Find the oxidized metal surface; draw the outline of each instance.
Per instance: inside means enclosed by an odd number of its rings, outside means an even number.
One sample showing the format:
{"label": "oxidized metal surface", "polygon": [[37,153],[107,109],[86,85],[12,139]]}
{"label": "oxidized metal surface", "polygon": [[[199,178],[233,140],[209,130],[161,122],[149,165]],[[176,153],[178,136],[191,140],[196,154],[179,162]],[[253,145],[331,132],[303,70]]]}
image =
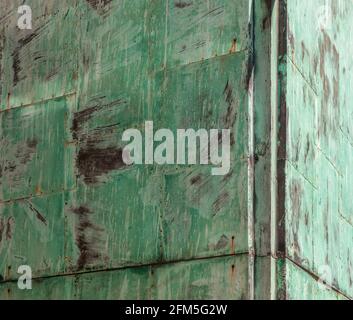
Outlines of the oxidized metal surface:
{"label": "oxidized metal surface", "polygon": [[[26,1],[33,11],[33,30],[17,29],[17,8],[23,1],[6,1],[0,3],[1,110],[0,117],[1,154],[0,160],[0,297],[5,299],[20,298],[122,298],[209,298],[248,299],[248,240],[247,236],[248,180],[248,128],[247,121],[250,42],[249,31],[250,1],[195,0],[187,2],[177,0],[45,1]],[[210,175],[210,166],[126,166],[122,160],[122,143],[120,137],[126,128],[142,128],[145,120],[152,120],[157,128],[226,128],[231,130],[232,168],[227,176],[214,177]],[[34,279],[32,291],[19,291],[16,284],[18,265],[31,265]]]}
{"label": "oxidized metal surface", "polygon": [[[353,162],[352,135],[352,59],[353,47],[349,40],[353,31],[352,19],[353,9],[351,1],[322,1],[318,0],[306,2],[293,0],[287,0],[288,28],[287,32],[288,46],[286,71],[287,139],[286,190],[286,242],[289,270],[298,269],[287,273],[288,298],[297,298],[304,294],[306,298],[320,298],[320,294],[311,290],[307,274],[316,280],[328,280],[328,295],[353,298],[353,258],[352,197],[353,183],[351,169]],[[321,273],[326,273],[326,278]]]}
{"label": "oxidized metal surface", "polygon": [[[272,1],[268,0],[189,0],[27,0],[33,11],[33,30],[19,30],[17,9],[24,1],[2,0],[0,4],[0,299],[240,299],[273,297],[284,299],[338,299],[353,298],[353,223],[351,194],[352,136],[351,80],[353,48],[347,39],[353,32],[351,0]],[[143,129],[146,120],[153,120],[155,128],[195,128],[226,128],[231,130],[231,171],[225,176],[210,176],[211,165],[127,165],[123,162],[121,134],[128,128]],[[30,265],[33,273],[33,290],[23,291],[17,288],[17,270],[19,265]],[[329,271],[331,277],[322,279],[322,270]],[[280,4],[278,17],[273,11],[274,4]]]}

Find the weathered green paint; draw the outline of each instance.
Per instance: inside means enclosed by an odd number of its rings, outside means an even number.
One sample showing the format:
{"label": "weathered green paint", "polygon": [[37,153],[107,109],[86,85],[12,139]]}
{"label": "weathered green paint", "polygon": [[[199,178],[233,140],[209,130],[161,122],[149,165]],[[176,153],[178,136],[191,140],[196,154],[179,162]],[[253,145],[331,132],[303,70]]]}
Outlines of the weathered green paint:
{"label": "weathered green paint", "polygon": [[[33,31],[17,29],[17,8],[24,1],[2,0],[0,7],[0,299],[250,299],[280,298],[284,299],[353,298],[351,178],[348,167],[353,163],[350,97],[352,48],[345,39],[353,30],[350,22],[353,10],[348,0],[341,1],[313,0],[307,3],[297,0],[278,1],[226,0],[104,0],[25,1],[33,10]],[[125,166],[121,160],[123,130],[130,128],[143,129],[145,120],[153,120],[156,128],[228,128],[232,130],[231,171],[226,177],[210,176],[211,166]],[[20,291],[16,284],[18,265],[30,264],[35,278],[32,291]],[[334,17],[331,29],[317,29],[317,8],[328,2]],[[320,268],[324,264],[332,268],[334,282],[323,291],[319,285]]]}
{"label": "weathered green paint", "polygon": [[122,269],[113,271],[109,270],[97,272],[35,280],[33,286],[39,289],[35,295],[27,292],[18,290],[17,283],[11,282],[3,284],[0,293],[0,299],[104,299],[224,299],[228,300],[235,299],[245,299],[247,295],[246,283],[247,267],[247,259],[246,255],[233,257],[219,258],[208,260],[197,260],[164,265]]}
{"label": "weathered green paint", "polygon": [[[249,1],[194,1],[190,4],[174,0],[52,1],[33,1],[26,2],[33,10],[33,31],[24,31],[17,28],[17,8],[21,1],[2,1],[0,14],[1,90],[1,200],[0,274],[2,278],[0,288],[0,298],[211,298],[248,299],[247,216],[248,181],[247,144],[248,68],[251,43],[249,35]],[[121,160],[121,135],[126,128],[143,128],[145,120],[153,120],[156,128],[228,128],[232,130],[232,171],[225,177],[211,177],[210,166],[124,166]],[[24,292],[17,289],[16,282],[18,265],[30,264],[35,279],[32,292]]]}
{"label": "weathered green paint", "polygon": [[[288,258],[308,272],[320,277],[323,265],[329,267],[332,273],[332,290],[353,299],[353,247],[352,206],[351,194],[353,187],[351,168],[353,163],[352,134],[351,124],[352,118],[352,60],[353,46],[348,40],[353,31],[352,20],[353,9],[351,1],[322,1],[318,0],[306,2],[292,0],[287,2],[288,20],[288,46],[286,71],[287,75],[287,152],[286,175],[286,243]],[[302,280],[297,279],[297,274],[305,271],[287,274],[288,296],[298,296],[298,292],[294,285],[303,286],[306,275],[299,276]],[[316,18],[320,12],[325,7],[328,14],[327,25],[320,25]],[[307,290],[304,297],[313,298],[321,297]]]}

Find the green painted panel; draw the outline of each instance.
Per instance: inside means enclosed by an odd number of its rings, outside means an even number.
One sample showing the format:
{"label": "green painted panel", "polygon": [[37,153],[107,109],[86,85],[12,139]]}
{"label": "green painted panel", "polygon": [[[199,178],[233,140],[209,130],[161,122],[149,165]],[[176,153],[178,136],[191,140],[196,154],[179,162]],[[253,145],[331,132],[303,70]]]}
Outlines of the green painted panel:
{"label": "green painted panel", "polygon": [[124,266],[138,265],[156,262],[160,260],[160,237],[159,233],[160,219],[160,204],[158,200],[160,189],[160,180],[153,170],[139,168],[119,174],[110,174],[109,179],[103,183],[94,185],[88,185],[80,184],[78,190],[72,194],[72,200],[67,204],[66,211],[68,229],[67,240],[67,250],[66,255],[70,262],[68,268],[72,271],[79,271],[85,269],[101,269]]}
{"label": "green painted panel", "polygon": [[166,197],[162,213],[163,246],[165,259],[172,260],[187,258],[223,255],[247,252],[247,214],[246,198],[247,186],[247,167],[246,162],[235,163],[232,174],[226,177],[211,177],[207,169],[192,169],[179,173],[170,173],[165,176],[165,191]]}
{"label": "green painted panel", "polygon": [[148,55],[150,49],[149,38],[150,32],[148,19],[149,7],[146,0],[114,0],[105,2],[98,6],[93,5],[86,1],[81,1],[79,6],[81,15],[79,32],[80,38],[76,44],[80,54],[78,59],[79,67],[79,109],[85,109],[92,106],[108,104],[118,100],[124,101],[126,105],[120,113],[118,117],[131,120],[139,116],[142,121],[142,106],[146,103],[148,83],[147,78],[147,67],[151,59]]}
{"label": "green painted panel", "polygon": [[108,271],[49,278],[34,280],[32,286],[32,290],[23,291],[18,289],[16,282],[0,284],[0,299],[99,299],[109,300],[118,299],[217,299],[247,299],[247,256],[236,257],[220,258],[156,266],[124,269],[112,271]]}
{"label": "green painted panel", "polygon": [[320,283],[312,277],[305,271],[304,271],[288,260],[286,264],[287,280],[287,299],[290,300],[347,300],[344,296],[338,293],[332,291],[331,289]]}
{"label": "green painted panel", "polygon": [[217,299],[231,300],[248,299],[247,275],[247,255],[241,255],[236,257],[231,257],[211,259],[174,264],[158,267],[155,271],[156,276],[155,291],[155,297],[158,299],[208,299],[212,300]]}
{"label": "green painted panel", "polygon": [[[348,35],[352,33],[351,17],[353,13],[351,4],[347,1],[325,1],[317,0],[305,3],[294,0],[288,0],[288,53],[289,61],[287,65],[287,133],[288,137],[287,146],[288,163],[286,171],[286,218],[287,248],[289,257],[307,272],[317,277],[322,276],[322,270],[328,270],[331,288],[351,298],[353,297],[352,281],[353,277],[352,250],[353,240],[351,191],[353,187],[353,180],[350,171],[353,161],[351,125],[352,115],[351,101],[352,83],[351,79],[353,46],[346,41]],[[298,292],[294,287],[299,281],[295,274],[288,276],[289,295],[297,296]],[[313,299],[320,298],[320,293],[309,290],[305,296]]]}
{"label": "green painted panel", "polygon": [[39,104],[33,105],[23,108],[17,108],[0,114],[0,126],[1,143],[0,148],[2,156],[0,163],[0,200],[4,201],[52,193],[72,189],[75,185],[74,168],[72,162],[75,150],[74,146],[68,143],[70,138],[67,134],[69,123],[68,118],[75,101],[75,96],[55,99]]}
{"label": "green painted panel", "polygon": [[233,161],[245,158],[247,153],[247,109],[248,105],[247,94],[247,52],[232,54],[224,57],[220,57],[207,61],[179,67],[174,69],[160,72],[156,74],[155,81],[152,88],[154,95],[152,93],[152,107],[147,114],[154,122],[156,128],[167,128],[174,130],[179,128],[208,129],[217,128],[231,130],[231,160]]}
{"label": "green painted panel", "polygon": [[75,45],[78,41],[76,31],[79,19],[76,8],[76,1],[59,1],[51,0],[43,2],[34,0],[26,1],[26,5],[30,5],[33,13],[33,30],[20,30],[17,26],[18,15],[17,8],[23,4],[23,1],[2,1],[1,13],[8,10],[9,14],[4,16],[2,20],[2,30],[4,39],[2,56],[0,109],[5,109],[32,104],[36,102],[50,99],[74,92],[77,78],[77,46]]}
{"label": "green painted panel", "polygon": [[246,0],[229,1],[219,0],[213,0],[209,1],[197,0],[188,2],[176,0],[157,0],[152,2],[150,18],[152,22],[152,48],[153,60],[156,60],[154,69],[157,70],[163,67],[172,68],[179,65],[189,64],[195,62],[244,50],[250,47],[251,43],[249,37],[248,29],[250,1]]}
{"label": "green painted panel", "polygon": [[[16,26],[20,1],[5,1],[0,4],[0,93],[1,117],[0,204],[1,233],[0,252],[1,298],[105,299],[128,298],[206,298],[243,299],[248,297],[247,218],[248,210],[248,92],[250,49],[249,27],[251,4],[248,0],[234,1],[219,0],[190,2],[150,0],[74,1],[28,1],[33,13],[33,30],[19,30]],[[210,166],[125,166],[122,162],[122,132],[129,128],[143,129],[145,120],[153,120],[156,128],[194,128],[228,128],[232,130],[231,171],[224,177],[211,177]],[[30,264],[35,278],[34,289],[29,293],[15,289],[18,264]]]}
{"label": "green painted panel", "polygon": [[[345,41],[352,30],[351,18],[353,10],[348,1],[316,0],[304,3],[294,0],[280,2],[289,19],[280,16],[280,35],[284,32],[284,41],[271,34],[271,1],[227,0],[194,1],[160,0],[60,1],[28,1],[34,14],[34,29],[25,31],[17,28],[17,8],[23,1],[3,0],[0,7],[0,298],[64,298],[68,299],[165,298],[209,298],[244,299],[269,297],[273,284],[279,284],[277,296],[288,299],[353,297],[352,227],[353,223],[351,192],[353,184],[350,168],[353,163],[353,145],[351,96],[352,46]],[[211,176],[211,166],[153,165],[123,165],[121,135],[127,127],[143,130],[146,120],[154,120],[155,129],[202,128],[229,128],[231,132],[231,171],[224,177]],[[23,263],[31,264],[39,290],[29,293],[16,291],[15,279],[17,266]],[[322,267],[329,267],[333,274],[329,290],[316,289]],[[279,79],[270,79],[272,64],[278,58],[272,50],[279,45]],[[271,109],[271,89],[274,97],[280,92],[279,110]],[[277,259],[278,273],[272,273],[271,259]],[[278,236],[282,248],[271,248]],[[271,219],[275,210],[279,218],[277,226]],[[282,114],[280,119],[275,118],[277,110]],[[276,128],[280,136],[275,140]],[[279,191],[270,188],[276,184]]]}
{"label": "green painted panel", "polygon": [[33,275],[35,277],[47,275],[63,271],[65,264],[65,225],[64,206],[66,195],[61,192],[55,195],[38,197],[0,204],[0,278],[4,280],[17,279],[18,276],[17,271],[19,266],[23,265],[27,265],[31,266]]}

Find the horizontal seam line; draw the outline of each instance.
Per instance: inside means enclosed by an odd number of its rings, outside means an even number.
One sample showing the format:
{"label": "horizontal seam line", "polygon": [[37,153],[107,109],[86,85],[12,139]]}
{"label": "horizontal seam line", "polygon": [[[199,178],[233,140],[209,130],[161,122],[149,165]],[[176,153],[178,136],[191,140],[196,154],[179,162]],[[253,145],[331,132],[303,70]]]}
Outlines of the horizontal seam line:
{"label": "horizontal seam line", "polygon": [[[243,256],[248,255],[249,251],[239,252],[240,253],[222,255],[207,257],[202,257],[186,259],[166,261],[164,262],[159,262],[151,263],[136,265],[125,266],[113,268],[90,270],[79,272],[65,273],[53,275],[34,277],[32,277],[32,281],[46,279],[56,278],[63,277],[67,277],[78,276],[86,274],[90,274],[106,272],[110,272],[124,270],[143,268],[152,267],[156,267],[176,264],[181,263],[194,262],[208,260],[214,260],[223,258],[227,258]],[[1,285],[8,283],[13,283],[18,281],[18,279],[8,279],[10,280],[1,281],[0,284]]]}
{"label": "horizontal seam line", "polygon": [[62,98],[73,96],[77,94],[76,90],[72,92],[69,92],[62,95],[60,95],[48,98],[41,100],[34,101],[30,103],[18,105],[7,107],[3,108],[5,109],[0,109],[0,114],[8,112],[12,110],[16,110],[21,108],[25,108],[38,105],[44,103]]}
{"label": "horizontal seam line", "polygon": [[[286,259],[293,263],[296,266],[302,270],[306,273],[313,279],[317,282],[320,277],[313,272],[307,269],[303,266],[299,264],[293,260],[288,256],[286,256]],[[352,298],[351,298],[341,291],[335,287],[326,283],[325,282],[325,286],[326,286],[333,291],[338,294],[344,297],[349,300],[352,300]]]}
{"label": "horizontal seam line", "polygon": [[212,60],[212,59],[223,58],[227,56],[233,56],[238,55],[242,53],[246,52],[250,50],[249,48],[244,48],[244,49],[231,53],[227,53],[215,56],[200,60],[188,62],[189,63],[184,63],[170,67],[167,66],[163,68],[156,70],[155,70],[150,73],[149,72],[149,76],[152,76],[156,74],[164,71],[166,72],[170,71],[187,66],[195,64],[198,64]]}

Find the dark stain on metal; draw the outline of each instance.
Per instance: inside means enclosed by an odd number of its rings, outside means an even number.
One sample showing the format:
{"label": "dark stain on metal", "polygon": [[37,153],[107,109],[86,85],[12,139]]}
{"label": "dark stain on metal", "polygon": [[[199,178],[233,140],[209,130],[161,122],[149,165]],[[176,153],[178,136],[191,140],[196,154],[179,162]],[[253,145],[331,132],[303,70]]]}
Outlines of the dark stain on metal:
{"label": "dark stain on metal", "polygon": [[37,138],[36,140],[35,138],[33,139],[27,140],[27,144],[28,148],[30,148],[32,150],[36,148],[38,144]]}
{"label": "dark stain on metal", "polygon": [[20,54],[21,49],[33,40],[34,38],[38,36],[38,32],[35,31],[29,35],[23,38],[19,39],[18,44],[18,45],[14,50],[12,54],[13,61],[12,65],[13,73],[13,84],[15,87],[18,83],[18,82],[26,78],[24,77],[20,78],[20,73],[22,69],[21,67]]}
{"label": "dark stain on metal", "polygon": [[98,177],[106,174],[111,171],[116,170],[122,169],[126,166],[122,159],[122,149],[113,147],[103,148],[90,147],[80,148],[77,158],[77,165],[80,175],[84,177],[85,183],[89,184],[93,184],[98,182]]}
{"label": "dark stain on metal", "polygon": [[226,114],[224,118],[224,121],[225,129],[231,129],[236,121],[237,115],[236,111],[235,102],[233,94],[233,89],[229,81],[228,80],[224,89],[223,93],[225,97],[225,101],[226,101],[228,106]]}
{"label": "dark stain on metal", "polygon": [[[286,221],[285,217],[286,207],[286,163],[288,116],[287,111],[286,74],[281,67],[283,64],[286,65],[288,52],[287,51],[288,44],[287,40],[287,26],[288,26],[286,5],[285,1],[279,1],[279,16],[278,27],[279,33],[278,56],[278,64],[279,69],[277,74],[279,85],[279,118],[278,116],[279,128],[277,138],[278,143],[277,158],[277,188],[276,219],[275,223],[276,227],[277,241],[276,245],[277,249],[276,255],[278,258],[282,258],[286,257],[287,250],[286,241]],[[280,300],[286,299],[287,293],[287,289],[285,283],[285,278],[279,280],[281,283],[276,294],[276,298]],[[286,274],[286,266],[280,266],[279,274]]]}
{"label": "dark stain on metal", "polygon": [[92,223],[90,217],[92,213],[90,209],[84,206],[81,206],[72,210],[78,219],[78,223],[76,227],[76,244],[78,248],[80,253],[77,262],[77,269],[82,270],[88,265],[103,257],[101,250],[102,244],[101,238],[104,231],[104,229]]}
{"label": "dark stain on metal", "polygon": [[5,225],[4,220],[2,217],[0,220],[0,243],[2,242],[3,234],[5,229]]}
{"label": "dark stain on metal", "polygon": [[[0,178],[6,176],[13,177],[20,173],[24,169],[24,165],[26,165],[33,157],[34,152],[35,154],[37,144],[37,140],[33,139],[20,144],[16,145],[14,150],[8,147],[4,147],[4,156],[8,156],[15,155],[14,159],[3,159],[0,163]],[[6,146],[10,142],[3,138],[0,142]]]}
{"label": "dark stain on metal", "polygon": [[11,95],[10,91],[7,95],[7,102],[6,106],[7,104],[7,109],[11,108],[10,107],[10,101]]}
{"label": "dark stain on metal", "polygon": [[302,58],[303,61],[305,58],[305,56],[310,56],[309,52],[306,47],[304,42],[302,40],[301,42]]}
{"label": "dark stain on metal", "polygon": [[85,123],[91,119],[94,115],[103,110],[122,105],[126,103],[127,102],[121,99],[117,99],[117,100],[111,102],[107,104],[100,105],[96,105],[92,107],[87,108],[81,111],[75,113],[74,116],[71,128],[72,133],[74,140],[79,140],[83,136],[82,131],[83,128]]}
{"label": "dark stain on metal", "polygon": [[100,15],[104,15],[105,14],[109,11],[109,7],[107,6],[113,1],[111,0],[86,0],[86,1],[90,6],[93,9]]}
{"label": "dark stain on metal", "polygon": [[[320,131],[325,135],[332,134],[337,132],[337,127],[340,118],[339,99],[340,66],[339,64],[340,58],[337,49],[326,32],[323,32],[323,39],[319,42],[320,64],[320,77],[322,81],[323,92],[322,107],[320,118]],[[329,77],[326,72],[326,64],[333,68],[333,75]],[[330,118],[329,116],[331,108],[334,113]],[[333,108],[330,107],[332,103]]]}
{"label": "dark stain on metal", "polygon": [[32,158],[34,153],[35,153],[36,149],[38,143],[36,139],[33,139],[26,141],[26,146],[24,147],[25,148],[19,147],[16,153],[16,157],[18,158],[20,163],[24,165],[28,163]]}
{"label": "dark stain on metal", "polygon": [[215,215],[220,212],[223,207],[229,202],[230,198],[229,192],[225,191],[221,193],[213,203],[212,208],[214,212],[214,216]]}
{"label": "dark stain on metal", "polygon": [[[2,32],[0,32],[0,62],[1,62],[3,58],[4,42],[4,37]],[[0,63],[0,83],[2,83],[3,73],[4,70],[3,69],[2,63]],[[0,105],[2,102],[2,89],[3,91],[2,85],[0,85]]]}
{"label": "dark stain on metal", "polygon": [[217,243],[215,247],[216,250],[220,250],[226,248],[228,246],[229,242],[229,240],[227,236],[226,235],[222,235],[218,242]]}
{"label": "dark stain on metal", "polygon": [[79,144],[79,150],[76,159],[76,165],[79,174],[84,180],[85,184],[94,184],[98,182],[98,178],[112,171],[122,169],[126,166],[122,158],[122,148],[115,146],[103,146],[99,144],[107,140],[104,134],[104,130],[109,130],[113,127],[119,125],[118,123],[113,125],[102,128],[97,128],[94,130],[85,130],[87,122],[99,112],[125,103],[125,101],[119,99],[108,104],[102,105],[97,105],[79,112],[75,113],[71,129],[73,137]]}
{"label": "dark stain on metal", "polygon": [[228,174],[227,174],[223,177],[222,182],[224,182],[224,183],[228,181],[233,175],[234,174],[234,170],[232,169],[231,169]]}
{"label": "dark stain on metal", "polygon": [[29,206],[30,210],[36,214],[36,218],[40,221],[45,225],[47,226],[47,221],[43,215],[36,209],[30,201],[26,201]]}
{"label": "dark stain on metal", "polygon": [[199,175],[197,175],[191,178],[190,181],[191,185],[199,185],[202,181],[202,177],[199,173]]}
{"label": "dark stain on metal", "polygon": [[15,222],[13,217],[9,217],[7,220],[6,229],[6,234],[5,232],[6,240],[11,240],[12,238],[14,224]]}
{"label": "dark stain on metal", "polygon": [[59,72],[59,69],[54,69],[52,70],[46,75],[45,80],[48,81],[53,80],[51,79],[55,78],[55,76],[57,76]]}
{"label": "dark stain on metal", "polygon": [[266,0],[264,1],[266,6],[267,11],[266,14],[263,19],[262,24],[262,29],[265,30],[269,28],[270,28],[271,24],[272,5],[272,0]]}
{"label": "dark stain on metal", "polygon": [[294,256],[293,258],[296,263],[302,263],[302,259],[300,257],[300,248],[299,243],[298,236],[300,221],[300,215],[302,211],[302,199],[303,193],[302,188],[299,181],[293,180],[289,188],[291,203],[292,210],[293,216],[292,214],[293,223],[292,221],[293,247]]}
{"label": "dark stain on metal", "polygon": [[189,2],[178,1],[176,2],[175,3],[175,7],[181,9],[191,6],[192,4],[191,2],[187,3]]}

